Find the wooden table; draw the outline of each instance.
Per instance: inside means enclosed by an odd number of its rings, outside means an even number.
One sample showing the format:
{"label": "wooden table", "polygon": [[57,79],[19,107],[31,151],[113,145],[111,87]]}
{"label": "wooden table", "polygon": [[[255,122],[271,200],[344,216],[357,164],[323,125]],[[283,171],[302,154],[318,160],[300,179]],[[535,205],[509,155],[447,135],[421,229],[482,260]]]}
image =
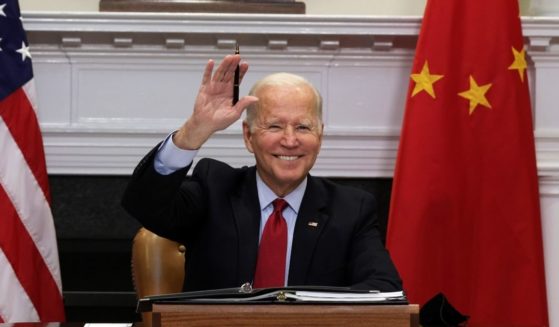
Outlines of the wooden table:
{"label": "wooden table", "polygon": [[153,327],[182,326],[194,326],[198,327],[205,326],[239,326],[248,327],[253,326],[257,327],[280,326],[334,326],[338,327],[361,326],[378,326],[401,327],[418,326],[419,305],[405,305],[347,304],[212,304],[159,304],[153,303]]}

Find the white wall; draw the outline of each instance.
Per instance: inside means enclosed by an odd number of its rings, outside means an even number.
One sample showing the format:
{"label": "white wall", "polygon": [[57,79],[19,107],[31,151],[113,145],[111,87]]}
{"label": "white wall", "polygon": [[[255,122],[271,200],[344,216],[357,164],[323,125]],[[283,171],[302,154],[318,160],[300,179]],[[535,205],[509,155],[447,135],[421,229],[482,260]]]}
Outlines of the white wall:
{"label": "white wall", "polygon": [[[352,0],[336,1],[314,0],[303,0],[307,8],[307,14],[312,15],[394,15],[422,15],[426,0]],[[99,0],[20,0],[21,10],[28,11],[98,11],[99,4]],[[519,0],[522,14],[527,16],[530,12],[530,6],[531,0]]]}
{"label": "white wall", "polygon": [[19,0],[21,10],[24,11],[98,11],[99,5],[99,0],[47,0],[49,1],[41,0]]}

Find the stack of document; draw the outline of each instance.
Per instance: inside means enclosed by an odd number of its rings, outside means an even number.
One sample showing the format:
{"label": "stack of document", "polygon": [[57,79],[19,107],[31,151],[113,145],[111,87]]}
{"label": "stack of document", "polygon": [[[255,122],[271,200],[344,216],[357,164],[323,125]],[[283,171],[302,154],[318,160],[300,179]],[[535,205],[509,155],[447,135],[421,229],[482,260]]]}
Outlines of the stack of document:
{"label": "stack of document", "polygon": [[382,292],[375,290],[353,290],[349,288],[339,287],[320,287],[312,286],[253,289],[244,285],[239,288],[233,288],[191,292],[179,293],[154,296],[150,296],[139,300],[137,312],[150,311],[152,304],[157,303],[177,304],[182,303],[210,303],[229,304],[233,303],[237,304],[264,303],[274,304],[285,303],[345,303],[398,304],[409,304],[403,291],[389,292]]}
{"label": "stack of document", "polygon": [[236,296],[228,297],[228,296],[209,298],[199,298],[194,301],[211,301],[244,302],[267,301],[278,302],[295,301],[318,302],[371,302],[394,301],[407,300],[403,291],[393,292],[380,292],[375,290],[367,291],[354,291],[346,289],[333,289],[329,291],[315,290],[302,290],[291,288],[284,288],[280,289],[258,289],[254,290],[252,295],[242,296]]}
{"label": "stack of document", "polygon": [[406,300],[403,291],[391,292],[385,292],[373,291],[360,293],[350,292],[335,292],[313,291],[295,291],[293,292],[285,292],[286,298],[301,301],[333,302],[373,302],[395,300]]}

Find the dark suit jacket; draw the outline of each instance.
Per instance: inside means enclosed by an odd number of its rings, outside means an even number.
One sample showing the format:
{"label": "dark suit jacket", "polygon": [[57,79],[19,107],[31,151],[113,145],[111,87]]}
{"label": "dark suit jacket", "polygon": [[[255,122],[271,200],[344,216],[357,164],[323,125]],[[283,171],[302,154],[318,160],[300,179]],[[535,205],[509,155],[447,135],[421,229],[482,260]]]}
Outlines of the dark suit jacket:
{"label": "dark suit jacket", "polygon": [[[183,243],[187,246],[184,291],[236,287],[246,282],[252,282],[256,264],[261,216],[256,184],[256,167],[247,167],[236,169],[216,160],[202,158],[196,166],[190,179],[185,177],[190,166],[164,177],[154,170],[153,160],[155,153],[155,148],[138,165],[124,195],[123,207],[147,228],[161,236]],[[375,202],[372,195],[364,191],[335,184],[325,179],[308,176],[308,183],[297,218],[293,239],[288,285],[293,286],[310,285],[333,286],[350,286],[354,288],[389,291],[402,289],[400,278],[387,252],[382,245],[377,226]]]}

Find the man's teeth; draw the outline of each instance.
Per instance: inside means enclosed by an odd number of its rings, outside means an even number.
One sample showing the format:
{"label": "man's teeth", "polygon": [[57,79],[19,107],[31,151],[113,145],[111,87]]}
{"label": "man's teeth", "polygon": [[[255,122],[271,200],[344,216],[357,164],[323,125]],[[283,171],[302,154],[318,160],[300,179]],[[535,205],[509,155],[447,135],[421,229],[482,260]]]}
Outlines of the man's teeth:
{"label": "man's teeth", "polygon": [[278,156],[279,159],[284,160],[290,161],[294,160],[298,158],[297,156],[280,156],[282,155]]}

